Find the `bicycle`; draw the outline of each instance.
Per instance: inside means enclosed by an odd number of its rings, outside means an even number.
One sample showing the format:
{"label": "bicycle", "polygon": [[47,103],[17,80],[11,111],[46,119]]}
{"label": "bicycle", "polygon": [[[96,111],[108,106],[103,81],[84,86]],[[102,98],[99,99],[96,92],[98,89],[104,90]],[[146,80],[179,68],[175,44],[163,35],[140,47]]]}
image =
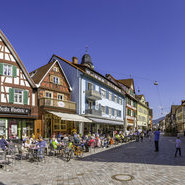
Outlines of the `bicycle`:
{"label": "bicycle", "polygon": [[77,146],[77,144],[73,144],[72,147],[73,152],[76,157],[78,158],[82,158],[83,156],[83,150],[82,146],[78,144]]}

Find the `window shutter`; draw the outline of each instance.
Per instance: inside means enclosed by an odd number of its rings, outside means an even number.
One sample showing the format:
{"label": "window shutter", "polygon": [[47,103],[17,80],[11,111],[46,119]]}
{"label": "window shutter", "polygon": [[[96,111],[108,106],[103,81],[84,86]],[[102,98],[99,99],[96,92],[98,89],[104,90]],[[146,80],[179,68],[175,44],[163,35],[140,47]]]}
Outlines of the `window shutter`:
{"label": "window shutter", "polygon": [[26,104],[27,106],[28,102],[28,91],[25,90],[24,93],[24,104]]}
{"label": "window shutter", "polygon": [[0,75],[3,75],[3,63],[0,63]]}
{"label": "window shutter", "polygon": [[50,75],[50,82],[54,83],[53,82],[53,75]]}
{"label": "window shutter", "polygon": [[17,67],[15,66],[13,66],[13,77],[15,77],[16,79],[17,75]]}
{"label": "window shutter", "polygon": [[9,88],[9,103],[14,103],[14,89],[13,88]]}

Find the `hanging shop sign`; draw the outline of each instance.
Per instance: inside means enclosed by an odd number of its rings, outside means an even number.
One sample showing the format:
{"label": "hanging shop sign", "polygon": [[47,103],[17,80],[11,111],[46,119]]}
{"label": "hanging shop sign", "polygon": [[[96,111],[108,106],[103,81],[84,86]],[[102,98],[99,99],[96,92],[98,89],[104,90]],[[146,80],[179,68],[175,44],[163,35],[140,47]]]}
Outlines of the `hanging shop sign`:
{"label": "hanging shop sign", "polygon": [[16,107],[2,106],[0,106],[0,113],[4,113],[15,114],[26,114],[24,115],[30,114],[31,110],[29,109]]}

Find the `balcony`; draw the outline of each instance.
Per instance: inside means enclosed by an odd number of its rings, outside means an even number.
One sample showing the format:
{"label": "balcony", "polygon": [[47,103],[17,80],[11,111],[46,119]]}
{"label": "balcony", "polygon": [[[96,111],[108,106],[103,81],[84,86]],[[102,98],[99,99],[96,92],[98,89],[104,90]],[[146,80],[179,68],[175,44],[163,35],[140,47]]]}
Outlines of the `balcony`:
{"label": "balcony", "polygon": [[85,112],[85,114],[89,114],[98,116],[102,116],[102,112],[99,108],[99,110],[93,109],[87,109]]}
{"label": "balcony", "polygon": [[92,90],[87,90],[86,93],[87,98],[91,100],[98,100],[102,99],[101,96],[101,95],[98,91],[91,89]]}
{"label": "balcony", "polygon": [[39,100],[39,105],[45,107],[59,108],[70,109],[68,110],[76,111],[76,104],[75,102],[60,100],[56,99],[42,98]]}

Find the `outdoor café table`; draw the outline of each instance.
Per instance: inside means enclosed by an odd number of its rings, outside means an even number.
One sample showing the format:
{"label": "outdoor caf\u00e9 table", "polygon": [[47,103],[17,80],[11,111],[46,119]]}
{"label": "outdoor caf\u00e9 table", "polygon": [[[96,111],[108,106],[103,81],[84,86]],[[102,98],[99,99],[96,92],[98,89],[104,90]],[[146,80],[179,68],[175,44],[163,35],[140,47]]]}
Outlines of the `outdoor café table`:
{"label": "outdoor caf\u00e9 table", "polygon": [[30,157],[29,156],[30,159],[36,161],[34,160],[38,160],[38,151],[39,147],[35,145],[32,145],[32,147],[31,145],[29,149]]}

